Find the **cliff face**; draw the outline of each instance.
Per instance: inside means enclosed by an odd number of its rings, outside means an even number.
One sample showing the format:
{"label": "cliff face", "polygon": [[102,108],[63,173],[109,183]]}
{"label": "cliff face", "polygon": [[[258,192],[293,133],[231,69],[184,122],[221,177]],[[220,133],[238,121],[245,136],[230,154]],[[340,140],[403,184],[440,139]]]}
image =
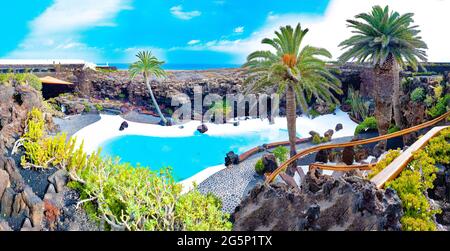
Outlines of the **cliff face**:
{"label": "cliff face", "polygon": [[41,107],[42,103],[42,99],[40,93],[28,86],[19,86],[15,87],[2,85],[0,83],[0,155],[7,153],[7,150],[12,148],[14,143],[21,134],[23,133],[25,121],[27,118],[28,112],[34,107]]}
{"label": "cliff face", "polygon": [[[169,71],[166,79],[159,81],[152,79],[151,86],[160,106],[164,109],[166,107],[171,107],[171,102],[172,98],[175,94],[182,93],[187,94],[192,99],[194,95],[194,86],[201,86],[203,89],[203,94],[217,94],[223,96],[227,94],[237,93],[241,91],[244,78],[242,70],[238,69],[229,69],[225,70],[203,71]],[[127,71],[123,71],[108,73],[98,73],[90,77],[91,87],[91,96],[97,98],[122,99],[126,99],[131,103],[135,105],[144,106],[149,105],[150,97],[142,76],[138,76],[132,81]]]}
{"label": "cliff face", "polygon": [[247,198],[243,200],[233,215],[234,225],[234,230],[243,231],[302,231],[306,230],[333,231],[337,230],[341,231],[401,230],[400,219],[402,215],[401,201],[393,190],[379,190],[370,182],[352,174],[346,174],[339,178],[321,175],[316,172],[309,172],[302,184],[302,189],[298,190],[291,188],[284,184],[262,185],[255,187]]}

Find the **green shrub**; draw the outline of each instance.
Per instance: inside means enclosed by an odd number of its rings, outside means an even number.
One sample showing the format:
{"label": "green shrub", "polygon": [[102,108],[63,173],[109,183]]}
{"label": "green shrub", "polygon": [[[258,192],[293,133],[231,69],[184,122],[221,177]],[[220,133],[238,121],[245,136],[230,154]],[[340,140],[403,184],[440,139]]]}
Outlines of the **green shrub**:
{"label": "green shrub", "polygon": [[314,109],[310,109],[309,112],[310,117],[315,118],[321,115],[320,114],[320,113]]}
{"label": "green shrub", "polygon": [[428,114],[433,118],[439,117],[440,116],[447,112],[448,108],[448,107],[450,104],[450,94],[446,94],[445,96],[440,98],[437,102],[435,106],[434,106],[428,110]]}
{"label": "green shrub", "polygon": [[428,200],[426,194],[427,190],[433,188],[436,177],[437,168],[436,163],[447,165],[450,163],[450,143],[447,141],[450,140],[450,129],[445,129],[437,136],[432,139],[425,148],[414,153],[413,159],[407,168],[401,173],[399,177],[385,185],[395,190],[402,201],[404,215],[401,220],[403,230],[410,231],[433,231],[437,229],[434,220],[434,214],[442,213],[439,209],[433,209]]}
{"label": "green shrub", "polygon": [[364,121],[357,126],[355,130],[355,135],[357,135],[364,131],[369,130],[376,130],[377,128],[377,121],[375,117],[367,117]]}
{"label": "green shrub", "polygon": [[374,177],[389,165],[395,159],[400,155],[401,151],[399,150],[389,150],[385,157],[376,164],[375,166],[368,175],[368,179],[372,179]]}
{"label": "green shrub", "polygon": [[434,96],[437,101],[440,97],[441,98],[442,95],[444,91],[444,89],[442,85],[439,85],[435,87],[434,90]]}
{"label": "green shrub", "polygon": [[412,91],[410,95],[411,100],[414,102],[420,102],[424,100],[426,93],[425,95],[425,91],[422,87],[418,87]]}
{"label": "green shrub", "polygon": [[222,205],[221,201],[215,196],[211,194],[205,195],[201,194],[197,189],[193,190],[193,191],[183,195],[177,200],[175,211],[176,221],[182,223],[177,226],[176,229],[182,231],[224,231],[232,229],[232,225],[221,211]]}
{"label": "green shrub", "polygon": [[91,112],[92,109],[91,106],[88,102],[83,102],[84,108],[84,112],[88,112],[87,113]]}
{"label": "green shrub", "polygon": [[281,146],[277,146],[273,151],[273,153],[278,161],[280,162],[278,163],[282,163],[286,161],[288,157],[289,151],[286,147]]}
{"label": "green shrub", "polygon": [[21,85],[28,85],[37,90],[40,91],[42,90],[42,83],[40,79],[36,75],[28,73],[7,73],[5,74],[0,74],[0,83],[4,83],[5,84],[14,86]]}
{"label": "green shrub", "polygon": [[262,159],[260,159],[256,162],[255,167],[255,172],[260,175],[263,175],[265,171],[265,169]]}
{"label": "green shrub", "polygon": [[103,107],[101,104],[95,104],[95,109],[100,112],[103,111],[104,108]]}
{"label": "green shrub", "polygon": [[314,144],[318,144],[322,143],[322,138],[317,134],[315,134],[312,139],[312,143]]}
{"label": "green shrub", "polygon": [[134,167],[126,163],[122,164],[112,160],[106,160],[97,165],[89,166],[79,175],[86,183],[78,187],[84,200],[93,200],[88,207],[94,210],[93,214],[97,220],[105,220],[112,229],[134,231],[138,230],[153,231],[161,231],[202,230],[206,231],[219,230],[231,230],[231,224],[228,220],[229,216],[221,212],[221,204],[216,197],[209,195],[202,195],[196,189],[186,194],[181,195],[181,185],[177,184],[172,176],[169,168],[165,168],[158,171],[153,171],[148,168],[140,167]]}
{"label": "green shrub", "polygon": [[396,125],[391,125],[391,126],[388,130],[388,134],[389,134],[400,131],[400,128]]}
{"label": "green shrub", "polygon": [[437,75],[437,72],[431,71],[428,71],[424,72],[414,72],[413,71],[412,76],[430,76]]}
{"label": "green shrub", "polygon": [[431,95],[427,95],[424,101],[424,103],[425,103],[427,107],[431,107],[433,105],[434,101],[435,101]]}
{"label": "green shrub", "polygon": [[333,113],[336,109],[337,105],[334,103],[330,104],[330,106],[328,112]]}
{"label": "green shrub", "polygon": [[202,195],[195,189],[185,194],[181,194],[181,186],[172,177],[170,167],[155,171],[140,166],[134,167],[127,163],[121,163],[117,160],[109,159],[103,160],[100,156],[100,150],[88,156],[83,150],[83,143],[76,149],[76,140],[72,138],[66,141],[66,135],[62,134],[55,137],[47,137],[45,130],[45,125],[42,112],[35,108],[29,113],[27,124],[27,131],[23,137],[24,145],[26,151],[22,161],[25,166],[40,168],[56,167],[68,171],[70,179],[69,187],[80,191],[80,199],[89,216],[100,222],[105,221],[108,228],[118,230],[188,230],[231,230],[231,224],[228,220],[230,215],[222,213],[220,201],[212,195]]}

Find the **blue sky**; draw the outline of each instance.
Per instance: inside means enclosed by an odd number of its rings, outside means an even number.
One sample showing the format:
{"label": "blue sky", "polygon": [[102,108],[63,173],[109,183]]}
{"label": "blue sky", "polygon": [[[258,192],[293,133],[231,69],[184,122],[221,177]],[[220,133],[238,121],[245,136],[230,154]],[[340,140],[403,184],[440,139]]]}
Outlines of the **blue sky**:
{"label": "blue sky", "polygon": [[151,50],[160,58],[171,64],[236,64],[243,63],[247,54],[252,51],[260,48],[260,38],[271,36],[274,30],[281,25],[301,23],[311,29],[307,42],[329,49],[336,58],[340,52],[336,45],[350,34],[345,25],[345,20],[363,11],[369,11],[371,6],[377,3],[395,5],[400,12],[413,11],[417,14],[424,31],[424,38],[429,39],[430,57],[436,61],[449,61],[450,54],[441,52],[447,47],[442,32],[437,40],[439,26],[447,20],[430,21],[430,13],[448,19],[444,11],[449,9],[449,1],[430,0],[425,7],[420,0],[373,0],[369,1],[351,0],[96,0],[16,0],[2,2],[2,14],[0,18],[4,35],[0,41],[0,58],[33,59],[82,59],[95,62],[123,63],[132,61],[136,52],[143,49]]}

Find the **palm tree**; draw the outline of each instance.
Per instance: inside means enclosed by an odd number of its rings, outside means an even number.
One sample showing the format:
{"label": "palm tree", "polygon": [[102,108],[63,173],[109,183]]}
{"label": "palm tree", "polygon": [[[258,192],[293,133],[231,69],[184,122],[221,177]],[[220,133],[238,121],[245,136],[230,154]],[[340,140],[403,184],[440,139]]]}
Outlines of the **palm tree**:
{"label": "palm tree", "polygon": [[165,62],[158,60],[151,52],[147,51],[140,51],[136,56],[139,60],[134,63],[130,65],[129,71],[132,79],[134,79],[137,75],[142,74],[146,85],[150,94],[154,106],[155,106],[158,113],[164,126],[167,124],[167,120],[162,113],[158,104],[154,96],[152,89],[150,85],[150,79],[153,75],[158,78],[165,77],[166,75],[165,71],[161,67]]}
{"label": "palm tree", "polygon": [[378,129],[380,134],[386,134],[392,119],[392,110],[394,110],[394,118],[396,125],[402,128],[402,116],[399,102],[400,88],[400,68],[409,65],[415,70],[420,66],[419,59],[425,61],[427,60],[426,52],[427,46],[418,35],[421,31],[417,30],[418,26],[412,25],[414,21],[412,13],[401,15],[397,12],[390,11],[388,5],[384,8],[375,5],[370,13],[363,13],[355,16],[356,20],[348,20],[348,27],[352,28],[355,35],[344,41],[339,45],[346,50],[339,59],[342,63],[352,60],[359,63],[366,62],[372,63],[374,72],[374,84],[375,114],[378,124]]}
{"label": "palm tree", "polygon": [[274,51],[257,51],[250,54],[244,67],[247,67],[249,76],[246,80],[247,87],[247,91],[255,91],[264,89],[270,87],[276,87],[279,94],[286,94],[286,112],[290,146],[290,153],[291,157],[296,154],[296,143],[297,139],[296,130],[296,115],[297,101],[304,113],[308,112],[308,101],[315,97],[317,101],[323,101],[331,103],[339,103],[338,99],[334,96],[333,91],[337,94],[342,94],[340,81],[326,69],[326,62],[318,57],[331,58],[331,54],[327,50],[310,46],[301,47],[303,38],[307,34],[308,29],[302,30],[300,23],[294,29],[290,26],[280,27],[280,31],[275,32],[276,37],[272,39],[266,38],[262,40],[262,43],[273,47]]}

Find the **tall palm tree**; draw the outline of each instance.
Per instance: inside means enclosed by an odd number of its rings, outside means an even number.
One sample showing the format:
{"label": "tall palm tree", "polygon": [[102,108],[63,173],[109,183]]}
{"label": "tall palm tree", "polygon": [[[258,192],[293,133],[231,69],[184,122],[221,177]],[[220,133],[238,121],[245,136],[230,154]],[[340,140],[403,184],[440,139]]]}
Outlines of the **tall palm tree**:
{"label": "tall palm tree", "polygon": [[137,75],[142,74],[146,85],[150,94],[153,103],[164,125],[167,125],[167,120],[162,113],[158,104],[154,96],[152,89],[150,85],[150,78],[153,76],[160,78],[167,76],[165,72],[162,68],[162,66],[165,62],[158,60],[151,52],[147,51],[139,51],[136,56],[139,60],[129,66],[129,71],[132,79],[134,79]]}
{"label": "tall palm tree", "polygon": [[276,37],[272,39],[266,38],[262,40],[263,44],[269,45],[275,50],[271,51],[257,51],[250,54],[244,67],[247,67],[249,75],[246,81],[247,91],[255,91],[264,89],[270,87],[276,87],[279,94],[286,94],[286,112],[290,146],[290,156],[296,155],[296,115],[297,101],[304,113],[306,114],[308,110],[308,102],[313,96],[319,101],[323,101],[333,103],[339,103],[338,99],[334,96],[333,91],[337,94],[342,94],[340,81],[327,70],[326,63],[319,57],[331,58],[331,54],[327,50],[310,46],[301,47],[303,38],[307,33],[309,29],[302,29],[300,23],[294,29],[290,26],[280,27],[280,31],[275,31]]}
{"label": "tall palm tree", "polygon": [[402,116],[399,102],[400,88],[400,68],[409,65],[415,70],[420,66],[419,60],[427,61],[426,51],[427,46],[418,35],[421,31],[417,30],[418,26],[412,25],[414,13],[409,13],[401,15],[397,12],[390,11],[388,5],[384,8],[375,5],[370,13],[363,13],[355,16],[356,20],[347,20],[348,26],[353,29],[354,35],[340,44],[346,51],[338,58],[342,62],[346,62],[352,60],[360,63],[364,62],[368,62],[372,63],[374,72],[374,96],[376,109],[375,114],[377,118],[379,134],[386,134],[392,119],[392,111],[394,111],[394,118],[396,125],[402,128]]}

